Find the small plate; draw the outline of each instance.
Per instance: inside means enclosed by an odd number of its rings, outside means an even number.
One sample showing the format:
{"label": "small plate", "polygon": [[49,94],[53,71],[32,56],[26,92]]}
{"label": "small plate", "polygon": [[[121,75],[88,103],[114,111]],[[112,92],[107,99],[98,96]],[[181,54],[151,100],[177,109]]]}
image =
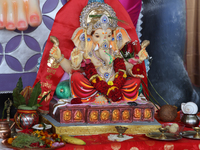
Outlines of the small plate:
{"label": "small plate", "polygon": [[200,140],[200,138],[194,138],[194,135],[198,132],[194,131],[184,131],[183,133],[182,131],[182,136],[185,138],[193,139]]}
{"label": "small plate", "polygon": [[166,137],[166,139],[162,139],[158,138],[160,137],[162,133],[160,132],[152,132],[144,135],[146,135],[146,136],[152,139],[163,141],[169,141],[180,140],[182,137],[179,135],[178,135],[171,133],[164,133],[164,134]]}
{"label": "small plate", "polygon": [[[37,124],[35,125],[31,128],[38,130],[43,130],[44,127],[42,127],[44,126],[40,127],[41,124]],[[53,126],[50,124],[45,124],[44,122],[45,126],[45,130],[49,129]]]}

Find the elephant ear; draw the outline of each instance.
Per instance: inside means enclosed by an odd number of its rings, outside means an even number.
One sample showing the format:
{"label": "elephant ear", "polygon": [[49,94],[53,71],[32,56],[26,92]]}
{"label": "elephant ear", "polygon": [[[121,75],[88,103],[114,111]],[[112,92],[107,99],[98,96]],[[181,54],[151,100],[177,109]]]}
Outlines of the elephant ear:
{"label": "elephant ear", "polygon": [[124,28],[118,27],[117,27],[115,31],[115,37],[116,35],[115,39],[116,38],[115,42],[116,40],[116,44],[119,50],[121,50],[127,42],[131,42],[131,40],[127,32]]}
{"label": "elephant ear", "polygon": [[85,35],[84,28],[80,27],[76,29],[72,36],[72,38],[71,38],[74,43],[75,46],[80,50],[84,50],[85,48]]}

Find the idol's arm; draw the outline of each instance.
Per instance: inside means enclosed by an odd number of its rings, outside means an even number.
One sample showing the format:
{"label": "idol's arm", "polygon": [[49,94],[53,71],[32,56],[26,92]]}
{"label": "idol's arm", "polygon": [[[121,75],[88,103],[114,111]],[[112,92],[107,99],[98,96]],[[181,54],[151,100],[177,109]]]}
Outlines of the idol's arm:
{"label": "idol's arm", "polygon": [[61,66],[65,72],[70,73],[72,69],[71,65],[71,61],[65,58],[64,57],[60,63]]}
{"label": "idol's arm", "polygon": [[65,72],[70,73],[72,68],[71,67],[71,61],[65,58],[64,57],[63,53],[62,55],[61,52],[59,48],[55,43],[54,45],[50,51],[50,56],[56,59],[57,62],[60,63],[61,66]]}

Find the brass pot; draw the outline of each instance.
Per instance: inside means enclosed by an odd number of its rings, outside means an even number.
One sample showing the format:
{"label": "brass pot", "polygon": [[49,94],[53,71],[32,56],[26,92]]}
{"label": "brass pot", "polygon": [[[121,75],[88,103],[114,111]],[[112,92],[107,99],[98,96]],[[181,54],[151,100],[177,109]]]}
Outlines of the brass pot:
{"label": "brass pot", "polygon": [[0,138],[2,139],[6,139],[11,137],[11,130],[9,126],[9,122],[7,121],[0,121]]}

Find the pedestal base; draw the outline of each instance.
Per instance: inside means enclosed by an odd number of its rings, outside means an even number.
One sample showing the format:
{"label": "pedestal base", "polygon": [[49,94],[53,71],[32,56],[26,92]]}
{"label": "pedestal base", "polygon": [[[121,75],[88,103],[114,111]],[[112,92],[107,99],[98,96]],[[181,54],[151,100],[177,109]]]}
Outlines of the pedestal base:
{"label": "pedestal base", "polygon": [[80,135],[93,135],[109,133],[117,133],[115,126],[123,126],[128,128],[125,133],[128,134],[145,134],[151,132],[159,132],[158,128],[162,127],[161,126],[154,118],[154,121],[152,122],[144,122],[136,121],[132,123],[118,123],[110,124],[112,123],[104,124],[92,125],[90,124],[67,124],[62,124],[58,122],[50,116],[48,115],[44,115],[41,117],[41,121],[48,124],[51,124],[53,132],[58,133],[56,134]]}

